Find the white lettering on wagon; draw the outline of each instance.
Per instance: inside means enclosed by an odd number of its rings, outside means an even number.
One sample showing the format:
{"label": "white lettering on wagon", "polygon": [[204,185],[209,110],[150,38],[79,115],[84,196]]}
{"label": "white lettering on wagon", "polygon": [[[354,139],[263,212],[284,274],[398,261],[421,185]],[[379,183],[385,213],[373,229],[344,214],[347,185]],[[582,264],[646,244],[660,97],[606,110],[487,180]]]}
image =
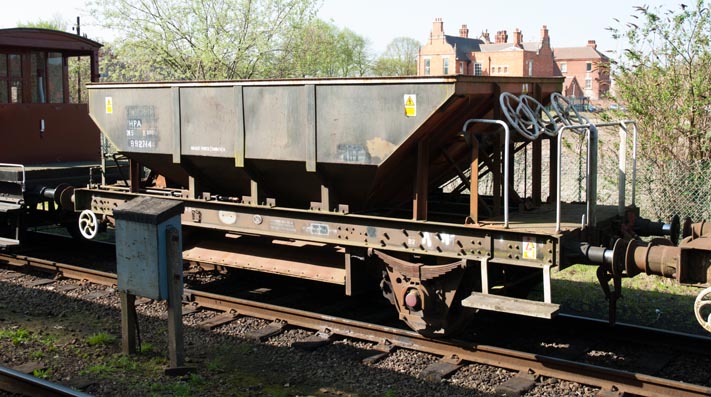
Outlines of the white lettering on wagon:
{"label": "white lettering on wagon", "polygon": [[190,146],[190,150],[192,151],[213,152],[218,152],[223,153],[228,151],[225,147],[205,146],[193,145],[195,146]]}
{"label": "white lettering on wagon", "polygon": [[293,221],[278,219],[274,219],[269,221],[269,226],[270,230],[275,231],[282,232],[295,233],[296,231],[295,225]]}
{"label": "white lettering on wagon", "polygon": [[436,233],[424,232],[421,239],[421,245],[427,249],[432,249],[434,244],[434,239],[441,241],[441,245],[447,247],[453,245],[456,239],[456,235],[443,233]]}
{"label": "white lettering on wagon", "polygon": [[311,223],[310,225],[304,228],[305,231],[313,235],[325,236],[329,236],[330,230],[329,225],[325,224],[315,223]]}

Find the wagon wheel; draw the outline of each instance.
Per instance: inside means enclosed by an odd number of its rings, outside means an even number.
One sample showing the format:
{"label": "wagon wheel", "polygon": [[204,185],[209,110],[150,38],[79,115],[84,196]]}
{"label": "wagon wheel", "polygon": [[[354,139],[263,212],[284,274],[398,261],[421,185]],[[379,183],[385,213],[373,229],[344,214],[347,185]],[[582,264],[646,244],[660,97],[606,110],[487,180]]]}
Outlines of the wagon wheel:
{"label": "wagon wheel", "polygon": [[97,218],[95,214],[90,210],[85,210],[81,212],[78,221],[79,231],[83,237],[90,240],[94,238],[98,234],[99,228],[99,223]]}
{"label": "wagon wheel", "polygon": [[532,113],[536,118],[537,123],[540,129],[538,131],[550,136],[556,136],[558,128],[558,126],[554,118],[551,114],[550,111],[537,100],[529,95],[521,95],[520,99],[521,103],[526,105],[532,112]]}
{"label": "wagon wheel", "polygon": [[532,140],[536,138],[536,131],[537,125],[536,118],[529,107],[522,103],[519,97],[507,92],[500,94],[500,105],[506,119],[513,128],[527,139]]}
{"label": "wagon wheel", "polygon": [[557,114],[559,121],[566,125],[570,126],[570,125],[587,123],[587,119],[581,115],[574,107],[567,98],[559,93],[553,93],[551,96],[551,102],[553,109]]}
{"label": "wagon wheel", "polygon": [[709,332],[711,332],[711,286],[701,291],[697,297],[694,304],[694,310],[697,320],[702,327]]}

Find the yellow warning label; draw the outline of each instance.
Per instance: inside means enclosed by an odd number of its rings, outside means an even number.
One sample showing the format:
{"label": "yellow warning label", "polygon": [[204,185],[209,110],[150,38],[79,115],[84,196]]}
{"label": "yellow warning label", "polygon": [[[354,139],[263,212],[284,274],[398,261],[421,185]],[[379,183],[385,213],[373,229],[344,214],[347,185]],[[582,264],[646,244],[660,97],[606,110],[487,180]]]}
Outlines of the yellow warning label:
{"label": "yellow warning label", "polygon": [[113,112],[112,97],[105,97],[105,106],[106,114],[112,114]]}
{"label": "yellow warning label", "polygon": [[404,101],[405,115],[408,117],[415,117],[416,115],[416,95],[412,94],[407,94],[405,95],[404,96]]}
{"label": "yellow warning label", "polygon": [[536,259],[537,253],[537,244],[533,237],[524,237],[522,247],[522,255],[523,259]]}

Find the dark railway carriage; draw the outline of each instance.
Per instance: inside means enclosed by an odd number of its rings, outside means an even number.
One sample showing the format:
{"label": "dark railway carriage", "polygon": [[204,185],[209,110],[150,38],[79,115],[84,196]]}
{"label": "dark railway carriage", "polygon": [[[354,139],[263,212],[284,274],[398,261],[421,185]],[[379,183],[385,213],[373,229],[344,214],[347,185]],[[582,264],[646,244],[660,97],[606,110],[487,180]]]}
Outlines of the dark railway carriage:
{"label": "dark railway carriage", "polygon": [[[69,58],[78,59],[88,66],[91,81],[98,81],[98,54],[101,44],[83,37],[59,31],[29,28],[0,29],[0,249],[19,244],[20,234],[26,227],[39,223],[62,221],[64,210],[71,210],[71,192],[73,186],[85,186],[89,181],[90,169],[99,165],[101,155],[99,130],[89,117],[87,103],[79,103],[80,87],[84,82],[69,72]],[[74,89],[74,99],[70,94]]]}
{"label": "dark railway carriage", "polygon": [[[678,278],[682,282],[708,283],[711,278],[708,231],[689,232],[685,245],[673,246],[679,223],[655,224],[637,219],[637,209],[623,196],[627,182],[621,173],[619,205],[597,205],[597,128],[578,116],[558,93],[562,80],[558,78],[501,78],[466,76],[437,77],[125,84],[90,84],[90,113],[105,136],[131,160],[130,187],[106,186],[75,190],[75,203],[84,235],[95,236],[100,223],[112,223],[112,209],[140,194],[184,201],[183,227],[202,231],[185,246],[184,259],[205,264],[248,269],[342,285],[348,295],[375,273],[384,294],[409,326],[425,335],[443,335],[458,329],[478,308],[542,317],[553,317],[559,308],[552,300],[550,272],[578,262],[598,265],[601,283],[608,291],[612,305],[619,295],[619,278],[644,271]],[[586,197],[583,203],[559,202],[560,136],[573,130],[587,137]],[[532,162],[518,170],[514,166],[514,153],[530,148]],[[523,173],[531,178],[531,192],[517,190],[512,176]],[[625,238],[625,229],[640,235],[661,235],[652,244]],[[543,284],[541,300],[525,299],[532,286]],[[478,184],[488,176],[494,186],[488,194]],[[141,178],[142,165],[163,178]],[[557,111],[552,115],[540,104],[552,102]],[[621,121],[620,129],[626,131],[635,124]]]}

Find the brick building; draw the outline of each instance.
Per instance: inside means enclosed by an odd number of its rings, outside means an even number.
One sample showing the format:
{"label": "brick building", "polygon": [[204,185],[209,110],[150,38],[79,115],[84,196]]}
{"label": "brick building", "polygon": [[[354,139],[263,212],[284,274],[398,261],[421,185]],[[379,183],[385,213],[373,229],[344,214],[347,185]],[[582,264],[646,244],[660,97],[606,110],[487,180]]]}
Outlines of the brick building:
{"label": "brick building", "polygon": [[[575,77],[580,84],[582,89],[582,95],[574,95],[574,93],[565,92],[565,95],[586,97],[593,101],[602,99],[610,91],[611,81],[609,71],[610,59],[606,56],[598,51],[595,40],[589,40],[586,46],[582,47],[556,48],[553,50],[558,75],[566,76],[566,82],[568,77]],[[564,90],[572,91],[567,85]]]}
{"label": "brick building", "polygon": [[579,97],[585,96],[592,100],[596,100],[605,95],[611,86],[608,72],[609,59],[598,51],[594,41],[590,41],[586,47],[561,48],[555,49],[551,48],[548,29],[544,24],[540,31],[540,40],[524,42],[523,33],[517,28],[513,33],[511,43],[507,31],[498,31],[492,43],[489,33],[485,30],[478,38],[470,38],[467,25],[462,25],[457,36],[445,35],[442,18],[435,18],[429,40],[420,48],[418,58],[418,75],[441,75],[456,74],[490,76],[532,76],[536,77],[555,76],[565,76],[564,95]]}

